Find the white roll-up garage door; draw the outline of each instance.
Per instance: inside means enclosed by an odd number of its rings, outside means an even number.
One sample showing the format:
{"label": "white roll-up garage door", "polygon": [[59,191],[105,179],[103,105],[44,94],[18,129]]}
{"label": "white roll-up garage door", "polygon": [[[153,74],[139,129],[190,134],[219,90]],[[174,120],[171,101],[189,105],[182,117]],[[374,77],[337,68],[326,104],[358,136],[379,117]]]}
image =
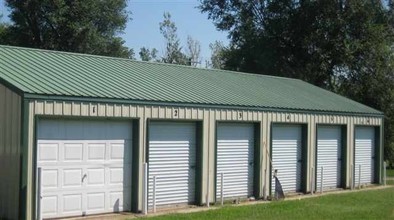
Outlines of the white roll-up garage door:
{"label": "white roll-up garage door", "polygon": [[[374,182],[374,167],[375,145],[375,131],[373,127],[356,127],[355,132],[355,168],[354,166],[355,174],[355,179],[354,183],[358,186],[358,183],[363,184],[370,184]],[[359,179],[360,167],[361,169],[361,175]]]}
{"label": "white roll-up garage door", "polygon": [[153,201],[153,177],[156,176],[156,206],[166,206],[178,204],[189,204],[195,202],[195,182],[196,160],[196,128],[195,123],[171,122],[151,122],[149,126],[149,157],[148,161],[149,183],[148,201],[149,209],[152,209]]}
{"label": "white roll-up garage door", "polygon": [[[274,125],[272,132],[272,171],[276,170],[278,171],[277,175],[280,182],[285,193],[297,192],[301,190],[302,157],[302,130],[300,125],[291,125],[285,124],[283,125]],[[275,181],[272,177],[271,190],[272,194],[275,189]]]}
{"label": "white roll-up garage door", "polygon": [[107,121],[90,121],[50,120],[43,120],[38,123],[37,160],[37,166],[42,168],[42,187],[41,211],[43,218],[51,218],[123,211],[130,211],[131,175],[132,129],[131,124],[123,122]]}
{"label": "white roll-up garage door", "polygon": [[223,191],[224,198],[228,198],[241,197],[245,198],[253,195],[254,158],[254,128],[253,124],[231,123],[219,123],[217,129],[217,162],[216,193],[217,200],[221,197],[221,174],[223,173],[224,180]]}
{"label": "white roll-up garage door", "polygon": [[[321,186],[321,181],[323,181],[323,187],[328,189],[333,188],[338,188],[341,183],[341,155],[342,151],[341,142],[341,126],[318,126],[317,133],[318,131],[317,150],[317,164],[316,168],[317,174],[317,188],[319,189]],[[321,179],[321,171],[323,167],[323,179]]]}

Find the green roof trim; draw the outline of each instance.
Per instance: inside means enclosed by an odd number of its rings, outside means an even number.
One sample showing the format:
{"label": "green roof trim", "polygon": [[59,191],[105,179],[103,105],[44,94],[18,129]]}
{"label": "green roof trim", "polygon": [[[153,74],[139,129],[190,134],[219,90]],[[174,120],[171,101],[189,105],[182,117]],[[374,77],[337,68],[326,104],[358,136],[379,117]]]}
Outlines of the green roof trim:
{"label": "green roof trim", "polygon": [[197,68],[177,65],[137,61],[126,59],[45,50],[5,46],[0,46],[0,83],[5,82],[24,93],[28,97],[68,97],[89,98],[105,100],[123,100],[127,102],[179,103],[194,105],[205,105],[248,108],[255,109],[274,109],[304,111],[383,115],[381,112],[352,100],[297,79],[286,78],[228,71]]}

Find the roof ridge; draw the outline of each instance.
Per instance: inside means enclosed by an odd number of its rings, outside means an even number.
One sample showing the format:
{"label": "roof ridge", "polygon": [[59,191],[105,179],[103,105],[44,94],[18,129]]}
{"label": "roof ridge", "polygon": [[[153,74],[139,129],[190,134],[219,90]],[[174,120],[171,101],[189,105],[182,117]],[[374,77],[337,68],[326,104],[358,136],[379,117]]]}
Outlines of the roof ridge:
{"label": "roof ridge", "polygon": [[292,78],[279,76],[268,75],[255,73],[241,72],[236,71],[232,70],[214,69],[204,68],[175,64],[146,61],[128,59],[128,58],[115,57],[100,55],[81,53],[55,50],[35,48],[25,47],[6,45],[1,45],[0,43],[0,48],[6,48],[20,50],[24,50],[42,52],[48,53],[63,54],[75,56],[89,57],[93,57],[103,59],[122,60],[130,62],[141,63],[156,65],[175,67],[185,68],[190,69],[196,69],[211,72],[215,72],[228,73],[247,76],[251,76],[264,77],[274,78],[286,80],[298,80],[303,81],[301,80],[296,78]]}

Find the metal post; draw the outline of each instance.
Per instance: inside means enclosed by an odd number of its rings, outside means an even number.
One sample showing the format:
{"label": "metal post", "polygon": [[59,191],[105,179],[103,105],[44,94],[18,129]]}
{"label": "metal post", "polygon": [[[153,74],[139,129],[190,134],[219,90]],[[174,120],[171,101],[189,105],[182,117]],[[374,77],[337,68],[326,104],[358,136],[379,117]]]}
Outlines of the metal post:
{"label": "metal post", "polygon": [[320,183],[321,181],[320,192],[322,195],[323,191],[323,167],[321,167],[321,179]]}
{"label": "metal post", "polygon": [[225,174],[221,173],[221,203],[222,207],[224,203],[224,175]]}
{"label": "metal post", "polygon": [[209,195],[210,191],[209,189],[210,187],[210,183],[209,185],[210,179],[210,173],[208,170],[207,183],[207,190],[206,199],[206,203],[207,207],[210,207]]}
{"label": "metal post", "polygon": [[143,165],[143,193],[142,210],[144,215],[146,215],[148,212],[148,165],[149,164],[145,163]]}
{"label": "metal post", "polygon": [[156,176],[153,176],[153,213],[156,213]]}
{"label": "metal post", "polygon": [[277,193],[276,186],[276,181],[278,170],[279,169],[275,169],[274,172],[274,176],[273,176],[275,180],[275,185],[274,196],[275,200],[278,200],[279,198],[278,191]]}
{"label": "metal post", "polygon": [[315,194],[314,193],[314,169],[315,168],[311,167],[311,176],[312,174],[311,182],[310,186],[311,184],[311,195]]}
{"label": "metal post", "polygon": [[264,178],[262,179],[264,179],[263,194],[263,199],[266,200],[267,199],[266,190],[266,181],[267,175],[266,177],[267,171],[268,170],[264,169]]}
{"label": "metal post", "polygon": [[360,163],[359,167],[359,171],[358,182],[358,188],[361,189],[361,169],[362,167]]}
{"label": "metal post", "polygon": [[387,166],[385,161],[383,164],[384,169],[383,172],[383,176],[384,180],[383,181],[385,187],[387,184]]}
{"label": "metal post", "polygon": [[354,180],[354,171],[353,164],[351,164],[351,170],[350,168],[351,173],[350,171],[351,175],[350,174],[351,178],[351,183],[350,181],[351,186],[351,190],[353,190],[355,185]]}
{"label": "metal post", "polygon": [[42,191],[41,185],[42,179],[42,168],[40,167],[38,167],[37,172],[37,220],[42,220],[41,202],[42,196],[41,197]]}

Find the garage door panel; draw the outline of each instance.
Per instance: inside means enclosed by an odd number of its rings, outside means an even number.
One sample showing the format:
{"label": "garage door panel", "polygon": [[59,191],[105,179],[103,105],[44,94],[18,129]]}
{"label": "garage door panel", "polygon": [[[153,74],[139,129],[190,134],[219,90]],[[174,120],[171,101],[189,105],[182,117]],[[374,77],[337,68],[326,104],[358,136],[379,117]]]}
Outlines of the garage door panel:
{"label": "garage door panel", "polygon": [[59,143],[43,143],[39,145],[38,150],[38,162],[57,162],[59,157]]}
{"label": "garage door panel", "polygon": [[178,204],[195,203],[195,179],[196,157],[196,132],[195,123],[183,122],[152,122],[149,127],[149,176],[148,199],[149,209],[152,209],[153,205],[152,197],[153,191],[153,176],[156,176],[156,204],[159,206]]}
{"label": "garage door panel", "polygon": [[83,178],[82,172],[83,174],[82,169],[63,169],[63,182],[62,186],[65,187],[81,187],[82,185],[82,176]]}
{"label": "garage door panel", "polygon": [[38,131],[43,132],[37,135],[42,139],[38,139],[38,166],[42,168],[42,192],[43,198],[50,198],[52,202],[56,196],[57,206],[56,211],[51,204],[42,202],[42,209],[52,210],[42,214],[44,218],[61,217],[80,215],[84,213],[89,214],[128,210],[130,209],[130,202],[128,201],[124,204],[125,199],[130,200],[131,184],[131,136],[132,132],[130,123],[120,122],[98,122],[76,121],[67,121],[53,122],[53,120],[40,122]]}
{"label": "garage door panel", "polygon": [[42,208],[41,206],[41,211],[43,215],[49,216],[53,216],[57,214],[58,212],[58,197],[57,195],[53,195],[51,196],[43,196],[41,202]]}
{"label": "garage door panel", "polygon": [[88,143],[87,158],[88,161],[93,160],[93,161],[100,160],[105,160],[105,156],[106,144],[104,143]]}
{"label": "garage door panel", "polygon": [[91,212],[104,211],[105,209],[105,193],[99,192],[101,193],[87,193],[87,212]]}
{"label": "garage door panel", "polygon": [[177,198],[170,198],[171,194],[169,194],[161,198],[157,198],[156,203],[157,206],[165,206],[176,205],[182,203],[189,203],[187,202],[191,199],[187,196],[185,196]]}
{"label": "garage door panel", "polygon": [[[302,130],[300,125],[274,125],[272,131],[272,174],[277,169],[277,176],[282,186],[282,188],[285,193],[296,192],[301,190],[302,156],[302,137],[301,139]],[[276,179],[272,178],[271,187],[271,192],[274,193],[275,191],[275,180]]]}
{"label": "garage door panel", "polygon": [[217,155],[216,164],[217,173],[216,180],[216,198],[219,199],[221,195],[222,182],[221,181],[221,174],[223,173],[224,184],[223,193],[224,198],[232,198],[239,197],[246,198],[253,195],[254,169],[254,124],[234,123],[219,123],[217,127],[217,150],[216,157]]}
{"label": "garage door panel", "polygon": [[[370,184],[374,182],[374,172],[375,140],[375,132],[374,127],[356,127],[355,134],[355,166],[354,168],[355,184]],[[359,179],[360,171],[361,167],[361,175]]]}
{"label": "garage door panel", "polygon": [[[110,207],[110,211],[111,209],[116,212],[120,211],[124,209],[124,200],[128,201],[130,197],[124,198],[125,193],[122,191],[116,191],[114,192],[110,192],[109,196],[110,202],[110,204],[113,204],[113,207]],[[128,194],[127,192],[126,194]]]}
{"label": "garage door panel", "polygon": [[82,210],[82,194],[71,194],[69,195],[63,195],[63,212],[66,214],[71,212],[74,213],[80,213]]}
{"label": "garage door panel", "polygon": [[64,154],[63,152],[64,157],[64,161],[82,161],[83,159],[83,143],[64,143],[64,148],[63,146]]}
{"label": "garage door panel", "polygon": [[124,143],[110,143],[110,159],[113,160],[121,160],[123,161],[125,151],[124,147]]}
{"label": "garage door panel", "polygon": [[58,186],[58,170],[56,169],[52,170],[48,169],[49,170],[43,170],[42,173],[42,181],[41,179],[42,187],[43,189],[50,188],[57,188]]}
{"label": "garage door panel", "polygon": [[317,163],[316,168],[317,173],[316,177],[317,179],[317,183],[316,187],[320,189],[322,180],[321,175],[321,170],[323,166],[323,187],[329,189],[336,188],[340,187],[341,181],[341,161],[342,147],[341,126],[318,126],[317,143]]}
{"label": "garage door panel", "polygon": [[123,172],[123,168],[119,167],[113,167],[109,169],[110,171],[110,179],[109,184],[114,185],[119,184],[123,184],[123,178],[124,174]]}
{"label": "garage door panel", "polygon": [[101,186],[105,185],[105,169],[103,168],[88,168],[87,171],[87,176],[89,177],[87,180],[87,185],[90,186],[95,186],[99,185]]}

